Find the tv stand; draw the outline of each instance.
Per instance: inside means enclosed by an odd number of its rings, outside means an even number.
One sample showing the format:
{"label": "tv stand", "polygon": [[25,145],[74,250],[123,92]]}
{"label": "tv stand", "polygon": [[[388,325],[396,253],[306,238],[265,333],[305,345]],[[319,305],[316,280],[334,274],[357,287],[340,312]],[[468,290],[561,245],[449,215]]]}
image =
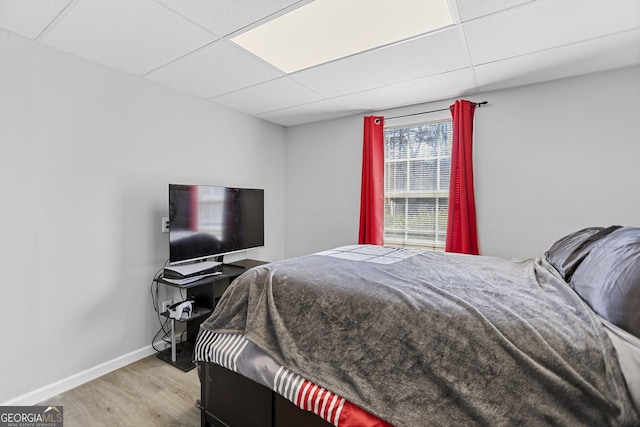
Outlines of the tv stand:
{"label": "tv stand", "polygon": [[247,269],[248,269],[261,265],[266,264],[266,262],[264,261],[249,259],[242,259],[244,260],[235,261],[228,264],[226,265],[241,267]]}
{"label": "tv stand", "polygon": [[[185,283],[162,276],[157,279],[158,283],[181,289],[185,289],[187,294],[185,299],[194,299],[194,305],[192,314],[189,318],[181,319],[169,318],[168,311],[160,314],[171,320],[171,347],[161,351],[156,355],[160,359],[186,372],[194,368],[193,357],[193,347],[199,331],[200,324],[209,317],[224,292],[235,278],[239,276],[249,268],[267,263],[263,261],[251,260],[243,260],[228,264],[221,264],[216,275],[205,275]],[[182,343],[176,343],[175,322],[187,323],[187,340]]]}

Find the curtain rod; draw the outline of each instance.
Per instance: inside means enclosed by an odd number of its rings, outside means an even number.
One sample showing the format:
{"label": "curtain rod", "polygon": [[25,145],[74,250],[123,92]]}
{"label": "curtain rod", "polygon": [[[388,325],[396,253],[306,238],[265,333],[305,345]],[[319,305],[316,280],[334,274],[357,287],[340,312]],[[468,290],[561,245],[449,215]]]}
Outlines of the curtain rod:
{"label": "curtain rod", "polygon": [[[403,115],[391,117],[385,117],[385,120],[414,116],[419,115],[432,113],[445,111],[449,111],[451,109],[449,108],[443,108],[441,109],[433,110]],[[480,107],[489,103],[486,101],[476,103],[472,103],[472,105],[479,107]]]}

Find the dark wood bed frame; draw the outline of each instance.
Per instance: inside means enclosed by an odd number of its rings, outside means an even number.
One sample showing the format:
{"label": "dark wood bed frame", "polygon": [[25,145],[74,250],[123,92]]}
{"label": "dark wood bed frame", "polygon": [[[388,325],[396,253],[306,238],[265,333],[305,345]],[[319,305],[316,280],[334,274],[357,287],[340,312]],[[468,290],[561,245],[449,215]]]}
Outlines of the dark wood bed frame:
{"label": "dark wood bed frame", "polygon": [[[290,427],[294,426],[317,427],[331,427],[332,425],[309,411],[302,410],[280,395],[268,388],[227,369],[213,363],[199,362],[199,373],[201,384],[201,427]],[[247,269],[267,263],[264,261],[248,259],[234,262],[232,266],[238,266]],[[196,331],[190,335],[195,341]]]}
{"label": "dark wood bed frame", "polygon": [[201,386],[201,427],[289,427],[294,426],[317,427],[331,427],[332,425],[311,412],[300,409],[291,402],[268,388],[227,369],[213,363],[200,362],[199,371]]}

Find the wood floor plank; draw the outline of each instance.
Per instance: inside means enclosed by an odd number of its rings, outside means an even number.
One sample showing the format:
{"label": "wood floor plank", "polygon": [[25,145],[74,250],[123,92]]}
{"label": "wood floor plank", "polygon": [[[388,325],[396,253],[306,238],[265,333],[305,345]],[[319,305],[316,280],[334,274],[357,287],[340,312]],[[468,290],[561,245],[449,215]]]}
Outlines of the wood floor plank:
{"label": "wood floor plank", "polygon": [[65,427],[148,426],[194,427],[200,425],[200,412],[195,403],[200,397],[200,385],[196,368],[186,373],[160,360],[155,356],[150,356],[38,404],[40,405],[63,406],[64,422]]}

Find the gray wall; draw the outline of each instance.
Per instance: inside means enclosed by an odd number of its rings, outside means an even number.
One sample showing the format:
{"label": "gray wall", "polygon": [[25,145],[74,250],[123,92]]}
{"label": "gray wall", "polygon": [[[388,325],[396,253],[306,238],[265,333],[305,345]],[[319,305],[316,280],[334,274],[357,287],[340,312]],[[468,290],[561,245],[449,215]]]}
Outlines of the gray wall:
{"label": "gray wall", "polygon": [[[636,163],[640,157],[640,67],[624,69],[510,89],[477,94],[465,98],[477,101],[487,100],[489,104],[476,111],[474,150],[476,198],[480,246],[482,254],[515,257],[533,257],[541,255],[559,237],[586,226],[618,224],[640,226],[640,198],[637,193],[640,171]],[[295,256],[357,241],[363,116],[357,116],[290,128],[287,132],[287,229],[286,256]],[[448,107],[453,100],[379,112],[387,117]]]}
{"label": "gray wall", "polygon": [[0,264],[2,271],[3,304],[0,310],[0,322],[5,326],[0,357],[0,403],[30,404],[64,388],[154,352],[149,346],[158,326],[149,291],[152,278],[168,257],[168,235],[160,232],[161,218],[168,215],[167,186],[169,182],[241,186],[266,189],[266,246],[236,256],[276,260],[284,257],[285,159],[285,129],[208,103],[0,31],[0,179],[2,190]]}
{"label": "gray wall", "polygon": [[286,252],[287,256],[301,255],[344,244],[351,244],[357,242],[358,235],[362,145],[362,116],[355,116],[346,118],[287,128],[287,155]]}
{"label": "gray wall", "polygon": [[[0,31],[0,176],[3,187],[1,262],[5,303],[0,311],[0,321],[6,326],[0,360],[0,403],[30,404],[153,352],[149,345],[158,325],[150,300],[150,280],[168,257],[168,235],[160,233],[160,218],[167,215],[167,183],[172,182],[260,187],[266,190],[266,247],[235,256],[274,260],[357,242],[362,140],[362,115],[285,129],[225,109]],[[525,257],[541,255],[555,239],[582,226],[615,224],[639,225],[640,199],[634,195],[640,172],[635,163],[639,157],[640,68],[633,68],[471,96],[470,100],[488,100],[490,104],[477,112],[475,153],[478,218],[481,249],[484,254]],[[451,101],[381,112],[387,116],[446,107]]]}

